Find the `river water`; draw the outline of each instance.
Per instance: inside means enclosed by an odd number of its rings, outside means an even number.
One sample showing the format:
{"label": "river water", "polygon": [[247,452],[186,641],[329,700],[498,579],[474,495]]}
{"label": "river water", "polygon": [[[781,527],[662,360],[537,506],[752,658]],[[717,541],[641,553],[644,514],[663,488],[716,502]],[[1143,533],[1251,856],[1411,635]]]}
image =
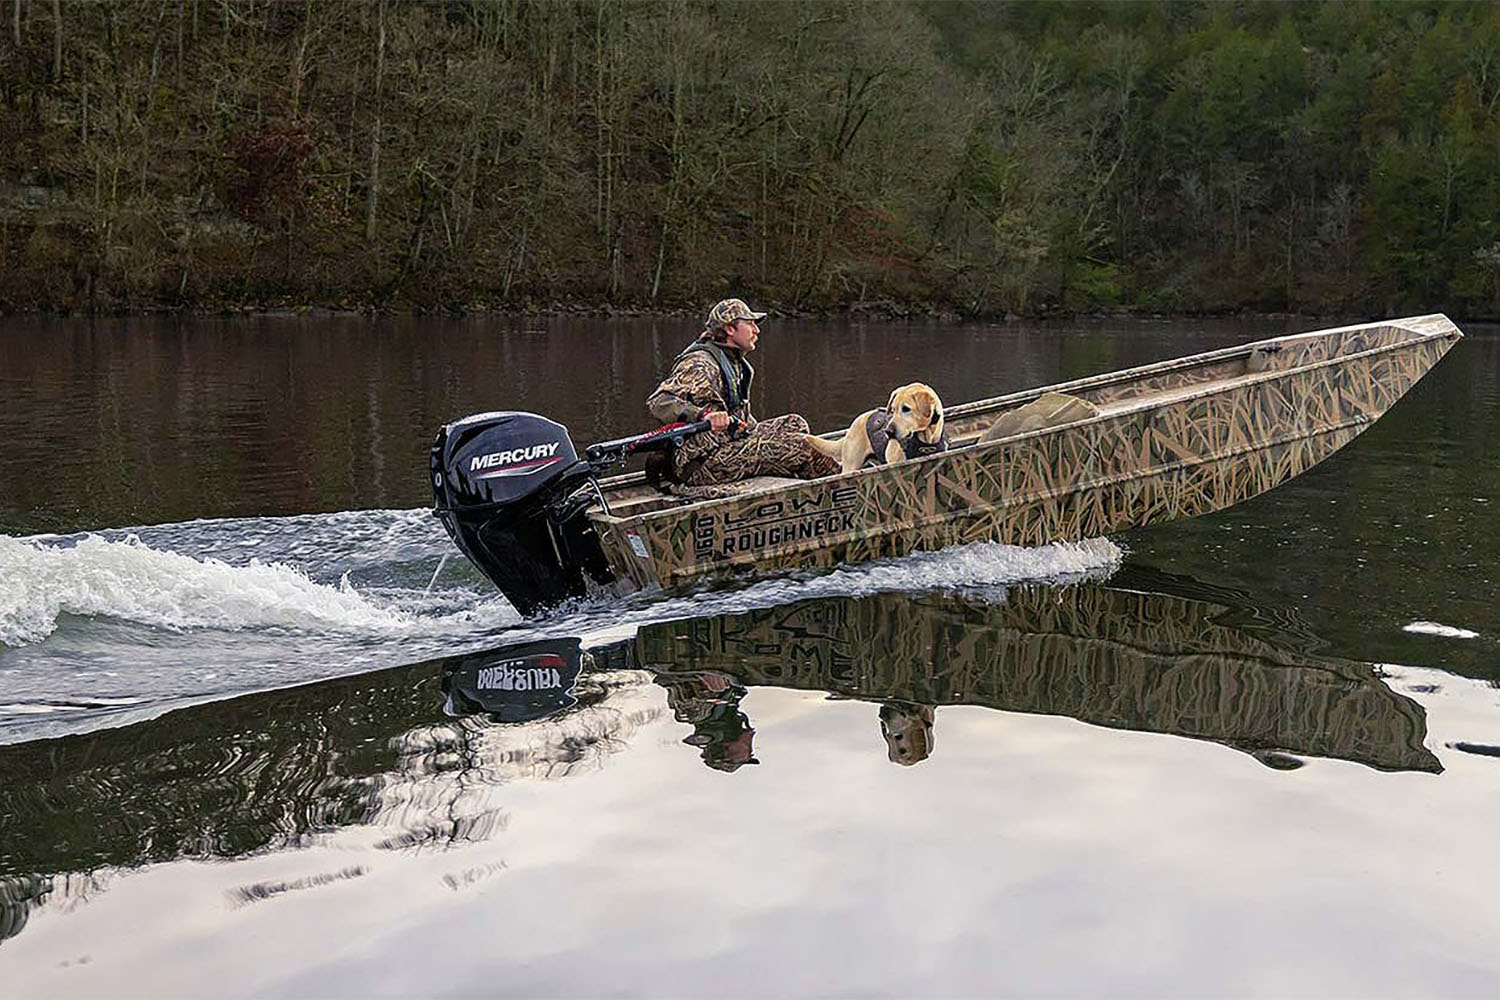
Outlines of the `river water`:
{"label": "river water", "polygon": [[[643,428],[643,397],[694,329],[682,320],[245,318],[240,320],[6,321],[0,332],[0,974],[17,995],[500,993],[520,995],[1492,995],[1500,985],[1500,869],[1490,839],[1500,817],[1500,452],[1500,329],[1474,325],[1440,365],[1359,440],[1298,480],[1223,513],[1091,542],[1029,550],[986,545],[681,597],[582,602],[526,624],[460,559],[424,507],[426,451],[437,425],[478,409],[532,409],[564,422],[580,444]],[[758,413],[801,412],[818,428],[836,427],[916,377],[952,403],[1325,324],[1260,320],[999,324],[768,322],[756,356]],[[468,653],[581,635],[590,661],[567,712],[506,724],[456,706],[452,679]]]}

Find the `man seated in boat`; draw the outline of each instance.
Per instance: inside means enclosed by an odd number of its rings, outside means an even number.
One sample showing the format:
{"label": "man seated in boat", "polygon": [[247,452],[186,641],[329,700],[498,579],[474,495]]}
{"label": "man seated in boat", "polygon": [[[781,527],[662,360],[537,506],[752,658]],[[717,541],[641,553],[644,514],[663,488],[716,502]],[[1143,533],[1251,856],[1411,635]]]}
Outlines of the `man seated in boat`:
{"label": "man seated in boat", "polygon": [[751,412],[750,393],[754,372],[745,355],[755,349],[764,312],[754,312],[741,299],[727,299],[716,304],[709,312],[704,331],[675,360],[670,372],[647,401],[648,411],[663,424],[708,420],[712,429],[685,439],[655,471],[673,482],[693,487],[733,482],[761,475],[811,479],[839,472],[839,462],[814,450],[801,436],[809,432],[807,420],[794,413],[757,422]]}

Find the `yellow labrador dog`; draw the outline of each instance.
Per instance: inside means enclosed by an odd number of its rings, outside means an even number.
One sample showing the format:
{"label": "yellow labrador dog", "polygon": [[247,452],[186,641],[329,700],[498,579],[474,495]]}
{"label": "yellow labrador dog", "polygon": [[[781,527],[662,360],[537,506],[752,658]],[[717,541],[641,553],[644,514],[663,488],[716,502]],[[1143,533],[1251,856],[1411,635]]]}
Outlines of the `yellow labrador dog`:
{"label": "yellow labrador dog", "polygon": [[867,411],[856,418],[841,439],[829,440],[810,435],[803,435],[809,444],[822,454],[839,459],[844,473],[855,471],[872,459],[876,465],[923,456],[947,449],[943,408],[937,393],[927,384],[911,383],[893,391],[885,408]]}

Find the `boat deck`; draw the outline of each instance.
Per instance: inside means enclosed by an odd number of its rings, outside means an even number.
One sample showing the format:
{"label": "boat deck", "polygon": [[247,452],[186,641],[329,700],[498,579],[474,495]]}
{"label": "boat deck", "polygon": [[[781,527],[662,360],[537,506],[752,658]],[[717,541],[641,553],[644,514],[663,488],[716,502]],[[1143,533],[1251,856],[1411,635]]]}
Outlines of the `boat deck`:
{"label": "boat deck", "polygon": [[1193,383],[1134,396],[1129,396],[1097,404],[1099,416],[1110,416],[1130,410],[1143,409],[1187,398],[1202,392],[1228,388],[1240,383],[1247,382],[1258,376],[1260,372],[1247,372],[1237,375],[1230,375],[1208,381]]}

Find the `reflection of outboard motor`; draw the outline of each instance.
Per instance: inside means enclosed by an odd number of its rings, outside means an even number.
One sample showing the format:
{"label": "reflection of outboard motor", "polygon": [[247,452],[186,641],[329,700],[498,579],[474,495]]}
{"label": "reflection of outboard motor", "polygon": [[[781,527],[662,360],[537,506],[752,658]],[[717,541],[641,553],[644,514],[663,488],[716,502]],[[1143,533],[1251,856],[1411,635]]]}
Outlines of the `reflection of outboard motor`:
{"label": "reflection of outboard motor", "polygon": [[585,592],[585,576],[603,584],[610,579],[608,565],[585,512],[597,495],[592,466],[579,460],[565,426],[524,411],[477,414],[448,424],[439,431],[431,449],[431,479],[435,496],[435,511],[456,544],[524,616]]}
{"label": "reflection of outboard motor", "polygon": [[573,691],[585,664],[578,638],[562,638],[522,644],[452,659],[445,665],[442,686],[446,696],[444,712],[454,717],[484,713],[497,722],[523,722],[547,717],[569,709],[579,702]]}

